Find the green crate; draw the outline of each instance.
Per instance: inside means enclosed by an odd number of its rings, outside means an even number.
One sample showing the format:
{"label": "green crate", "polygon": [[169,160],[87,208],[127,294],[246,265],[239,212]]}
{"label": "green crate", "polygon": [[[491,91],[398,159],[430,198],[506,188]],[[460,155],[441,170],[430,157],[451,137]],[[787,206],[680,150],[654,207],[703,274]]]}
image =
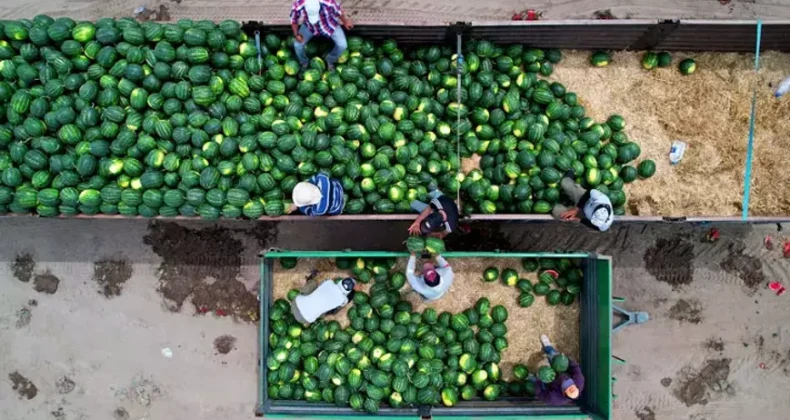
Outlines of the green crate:
{"label": "green crate", "polygon": [[506,398],[497,402],[479,401],[461,401],[454,407],[435,406],[395,409],[382,407],[376,416],[329,404],[273,400],[268,397],[265,360],[268,355],[268,339],[269,333],[268,310],[273,302],[272,289],[274,263],[276,259],[283,258],[391,257],[404,258],[410,255],[405,252],[355,251],[273,251],[262,254],[260,292],[260,354],[258,402],[257,414],[273,418],[296,417],[308,417],[342,419],[352,418],[405,417],[463,420],[495,416],[499,419],[522,419],[528,417],[544,419],[579,419],[612,420],[612,265],[610,257],[586,253],[510,253],[488,252],[449,252],[442,254],[446,259],[462,258],[571,258],[584,260],[582,266],[584,273],[583,291],[580,300],[580,331],[581,367],[586,379],[584,390],[577,405],[553,407],[521,398]]}

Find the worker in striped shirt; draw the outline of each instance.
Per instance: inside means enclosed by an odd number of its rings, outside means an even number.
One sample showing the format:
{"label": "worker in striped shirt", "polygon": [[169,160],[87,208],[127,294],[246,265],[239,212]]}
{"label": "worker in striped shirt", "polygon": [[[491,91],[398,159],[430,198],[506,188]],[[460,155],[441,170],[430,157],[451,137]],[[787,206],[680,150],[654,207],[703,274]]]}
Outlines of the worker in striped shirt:
{"label": "worker in striped shirt", "polygon": [[[347,42],[343,28],[349,30],[353,28],[353,24],[339,5],[335,0],[296,0],[292,5],[290,16],[293,35],[295,39],[294,44],[295,52],[303,69],[308,67],[308,58],[305,51],[306,44],[315,36],[322,36],[330,39],[336,44],[326,57],[327,69],[333,72],[335,64],[347,47]],[[338,27],[338,23],[342,23],[342,27]]]}
{"label": "worker in striped shirt", "polygon": [[309,180],[298,183],[294,188],[292,194],[293,203],[289,209],[288,214],[298,210],[304,214],[310,216],[338,215],[342,213],[345,203],[343,187],[338,180],[330,179],[325,173],[318,173]]}

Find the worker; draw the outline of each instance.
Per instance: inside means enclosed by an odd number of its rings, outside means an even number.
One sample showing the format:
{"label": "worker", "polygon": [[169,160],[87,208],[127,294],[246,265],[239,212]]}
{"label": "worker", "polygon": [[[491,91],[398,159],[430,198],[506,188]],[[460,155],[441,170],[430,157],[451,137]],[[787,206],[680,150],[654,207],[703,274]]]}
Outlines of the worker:
{"label": "worker", "polygon": [[330,179],[325,173],[318,173],[309,180],[297,183],[292,192],[292,199],[293,203],[288,210],[289,214],[299,209],[303,214],[310,216],[337,215],[342,213],[345,204],[344,191],[341,184],[338,180]]}
{"label": "worker", "polygon": [[406,268],[406,277],[413,291],[422,296],[425,301],[433,301],[442,297],[449,289],[453,281],[453,272],[451,267],[441,255],[435,255],[436,264],[428,263],[424,263],[421,275],[415,274],[416,260],[416,254],[412,252]]}
{"label": "worker", "polygon": [[571,208],[557,203],[553,208],[552,213],[553,217],[558,220],[579,222],[593,229],[604,231],[608,230],[613,221],[613,211],[611,202],[605,194],[595,189],[587,190],[575,182],[572,177],[572,173],[570,170],[562,179],[560,183],[562,189],[575,205]]}
{"label": "worker", "polygon": [[430,202],[428,203],[416,200],[411,202],[411,208],[420,214],[408,229],[410,234],[415,235],[429,236],[443,239],[458,228],[459,212],[458,208],[453,199],[445,195],[438,189],[434,189],[429,194]]}
{"label": "worker", "polygon": [[320,317],[325,314],[332,314],[338,311],[349,302],[353,300],[354,290],[356,283],[353,278],[345,278],[337,282],[328,279],[318,284],[315,277],[318,271],[314,270],[303,287],[300,291],[301,294],[295,297],[291,304],[292,313],[296,320],[304,324],[309,324],[316,321]]}
{"label": "worker", "polygon": [[[568,404],[578,399],[584,387],[585,380],[580,368],[579,364],[570,359],[567,372],[557,372],[555,380],[547,384],[539,381],[533,374],[529,375],[528,380],[532,381],[535,386],[535,393],[536,399],[540,400],[549,405],[555,406]],[[559,354],[553,346],[546,335],[541,335],[540,338],[543,350],[546,354],[550,365],[553,358]]]}
{"label": "worker", "polygon": [[[297,0],[293,3],[290,14],[291,24],[294,39],[294,47],[296,55],[303,69],[308,67],[308,58],[305,51],[306,44],[315,36],[321,36],[331,39],[334,43],[334,47],[326,57],[327,68],[330,72],[334,70],[334,66],[347,47],[346,37],[343,28],[349,30],[353,28],[353,24],[341,7],[335,0]],[[342,27],[337,26],[340,21]]]}

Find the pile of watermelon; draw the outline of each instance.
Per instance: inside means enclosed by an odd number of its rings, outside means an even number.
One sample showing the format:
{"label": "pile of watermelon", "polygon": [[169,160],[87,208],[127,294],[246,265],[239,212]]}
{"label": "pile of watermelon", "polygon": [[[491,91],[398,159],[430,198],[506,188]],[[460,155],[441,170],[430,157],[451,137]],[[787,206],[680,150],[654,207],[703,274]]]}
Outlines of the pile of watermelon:
{"label": "pile of watermelon", "polygon": [[[33,213],[47,217],[60,215],[199,216],[205,219],[279,216],[290,206],[289,197],[295,184],[322,171],[341,181],[347,194],[345,213],[408,213],[410,200],[427,201],[429,185],[451,192],[461,189],[464,213],[547,213],[561,198],[557,183],[569,169],[580,183],[608,194],[619,215],[626,200],[623,184],[652,175],[656,168],[651,160],[632,166],[641,149],[625,135],[625,120],[615,114],[605,122],[594,122],[562,84],[545,80],[562,53],[514,45],[503,48],[483,40],[466,43],[459,96],[456,88],[458,71],[452,49],[442,45],[407,50],[391,40],[378,44],[352,36],[335,72],[328,73],[322,58],[312,58],[308,69],[302,72],[292,50],[291,40],[265,35],[260,66],[255,45],[241,30],[240,23],[181,20],[176,23],[139,22],[125,18],[83,22],[41,15],[30,20],[0,21],[0,213]],[[480,156],[480,168],[462,174],[461,159]],[[319,42],[307,45],[310,56],[321,57]]]}
{"label": "pile of watermelon", "polygon": [[[269,398],[280,400],[304,400],[310,402],[324,402],[372,413],[378,412],[381,403],[393,408],[422,405],[438,405],[453,406],[460,400],[482,399],[493,401],[505,396],[526,397],[534,396],[534,384],[517,379],[509,383],[502,379],[500,368],[501,354],[508,346],[506,321],[509,314],[504,306],[494,305],[486,298],[479,299],[474,306],[460,313],[440,312],[430,307],[417,313],[409,302],[402,299],[400,290],[407,280],[401,271],[393,271],[394,259],[345,259],[335,261],[340,269],[350,269],[355,277],[366,282],[373,280],[368,293],[357,291],[347,314],[351,326],[344,328],[336,321],[320,320],[306,327],[300,324],[292,317],[289,301],[277,299],[269,310],[269,353],[266,360]],[[294,290],[289,295],[292,299],[299,293]]]}

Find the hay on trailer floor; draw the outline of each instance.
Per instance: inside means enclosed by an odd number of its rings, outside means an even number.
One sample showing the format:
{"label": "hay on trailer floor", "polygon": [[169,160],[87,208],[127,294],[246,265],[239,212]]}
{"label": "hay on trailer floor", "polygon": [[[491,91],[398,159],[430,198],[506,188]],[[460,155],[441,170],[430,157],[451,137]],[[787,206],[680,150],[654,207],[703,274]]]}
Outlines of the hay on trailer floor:
{"label": "hay on trailer floor", "polygon": [[790,55],[773,52],[761,55],[758,83],[757,108],[756,115],[752,183],[752,198],[750,202],[750,215],[787,215],[790,211],[790,191],[787,187],[790,183],[790,172],[788,168],[790,157],[790,95],[779,99],[774,98],[773,91],[779,82],[790,75]]}
{"label": "hay on trailer floor", "polygon": [[[641,159],[651,158],[656,162],[657,172],[651,179],[639,181],[626,186],[628,214],[673,216],[688,215],[735,215],[740,214],[749,116],[753,88],[759,87],[754,161],[752,215],[785,214],[790,210],[790,190],[775,186],[787,185],[790,175],[779,166],[790,159],[787,136],[790,125],[787,115],[789,99],[778,101],[772,98],[768,80],[776,83],[787,75],[786,71],[790,68],[790,55],[774,53],[764,54],[762,61],[763,69],[758,77],[753,71],[753,55],[708,53],[692,55],[698,64],[696,73],[684,77],[677,69],[677,63],[689,55],[675,54],[672,67],[647,71],[641,68],[641,52],[614,53],[611,65],[604,68],[592,68],[589,64],[589,52],[567,52],[552,77],[565,85],[569,90],[577,93],[588,114],[598,120],[604,120],[614,113],[624,116],[627,123],[626,134],[642,147]],[[689,144],[682,162],[672,167],[667,158],[673,140],[682,140]]]}
{"label": "hay on trailer floor", "polygon": [[[537,296],[534,304],[528,308],[522,308],[517,305],[518,289],[504,285],[500,281],[489,283],[482,281],[482,274],[486,267],[497,267],[501,270],[509,267],[517,270],[523,278],[527,278],[534,284],[537,280],[536,274],[525,274],[520,266],[520,260],[512,258],[492,259],[471,258],[467,259],[448,259],[454,271],[454,281],[447,295],[438,301],[426,303],[406,285],[401,291],[403,297],[412,303],[415,311],[421,312],[431,306],[439,312],[446,311],[457,313],[473,306],[481,296],[489,298],[492,306],[500,304],[507,308],[509,316],[506,322],[508,330],[507,339],[510,345],[502,354],[500,365],[504,379],[509,380],[512,374],[512,366],[517,363],[527,364],[531,371],[535,371],[546,358],[542,355],[539,334],[547,334],[557,349],[578,361],[580,333],[578,299],[570,306],[549,306],[543,297]],[[348,276],[350,272],[337,269],[331,259],[300,259],[294,269],[284,270],[275,262],[273,297],[285,298],[289,290],[301,287],[313,268],[321,271],[319,278],[323,279]],[[352,305],[348,305],[337,314],[326,318],[339,321],[344,327],[350,325],[346,313]],[[406,259],[398,259],[396,269],[405,271]],[[362,287],[366,292],[369,288],[369,284]]]}

